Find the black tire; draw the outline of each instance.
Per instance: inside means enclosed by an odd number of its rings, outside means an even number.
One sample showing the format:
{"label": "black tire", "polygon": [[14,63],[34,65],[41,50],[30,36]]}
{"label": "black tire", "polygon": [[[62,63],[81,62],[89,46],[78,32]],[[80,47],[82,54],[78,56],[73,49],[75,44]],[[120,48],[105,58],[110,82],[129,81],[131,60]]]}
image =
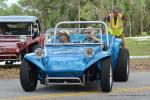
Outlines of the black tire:
{"label": "black tire", "polygon": [[29,62],[26,60],[24,58],[20,66],[20,80],[22,88],[27,92],[34,91],[37,85],[37,71],[35,67]]}
{"label": "black tire", "polygon": [[101,64],[102,64],[100,76],[101,78],[100,83],[101,81],[101,91],[104,92],[110,92],[112,90],[113,80],[113,74],[112,69],[111,58],[109,57],[110,58],[103,59]]}
{"label": "black tire", "polygon": [[118,58],[118,62],[115,70],[114,71],[114,81],[123,82],[127,81],[129,76],[129,53],[128,49],[124,48],[120,48]]}

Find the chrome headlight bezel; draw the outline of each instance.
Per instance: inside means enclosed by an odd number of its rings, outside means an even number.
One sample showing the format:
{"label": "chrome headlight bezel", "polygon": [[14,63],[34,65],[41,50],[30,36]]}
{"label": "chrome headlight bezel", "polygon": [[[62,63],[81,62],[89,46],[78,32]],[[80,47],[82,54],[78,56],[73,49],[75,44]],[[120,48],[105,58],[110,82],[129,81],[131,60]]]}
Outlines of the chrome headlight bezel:
{"label": "chrome headlight bezel", "polygon": [[93,57],[94,53],[94,52],[93,48],[87,48],[85,51],[85,55],[90,58]]}
{"label": "chrome headlight bezel", "polygon": [[34,53],[36,57],[40,59],[40,58],[44,57],[44,53],[45,54],[43,49],[41,48],[37,48]]}
{"label": "chrome headlight bezel", "polygon": [[25,42],[26,40],[26,35],[20,35],[19,38],[20,43],[21,42]]}

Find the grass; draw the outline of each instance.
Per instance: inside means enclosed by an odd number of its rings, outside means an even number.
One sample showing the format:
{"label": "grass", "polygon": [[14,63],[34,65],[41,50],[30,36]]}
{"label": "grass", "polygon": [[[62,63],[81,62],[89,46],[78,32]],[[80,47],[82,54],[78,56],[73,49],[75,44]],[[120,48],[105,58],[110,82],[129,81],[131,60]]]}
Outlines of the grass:
{"label": "grass", "polygon": [[126,46],[129,50],[131,56],[150,56],[150,38],[142,39],[130,38],[128,38],[125,40]]}

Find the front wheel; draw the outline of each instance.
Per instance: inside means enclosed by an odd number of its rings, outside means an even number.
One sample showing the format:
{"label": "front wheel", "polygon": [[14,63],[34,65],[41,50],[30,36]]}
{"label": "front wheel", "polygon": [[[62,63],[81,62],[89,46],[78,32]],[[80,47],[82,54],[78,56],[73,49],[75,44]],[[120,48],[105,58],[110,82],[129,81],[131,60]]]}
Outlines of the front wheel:
{"label": "front wheel", "polygon": [[21,64],[20,67],[20,80],[22,88],[27,92],[34,91],[37,85],[37,71],[35,67],[32,65],[34,64],[32,64],[28,61],[24,59],[23,59]]}
{"label": "front wheel", "polygon": [[101,64],[102,64],[100,76],[101,78],[100,83],[101,81],[101,88],[102,92],[110,92],[112,90],[113,80],[113,74],[112,69],[111,58],[105,58],[107,59],[103,59]]}

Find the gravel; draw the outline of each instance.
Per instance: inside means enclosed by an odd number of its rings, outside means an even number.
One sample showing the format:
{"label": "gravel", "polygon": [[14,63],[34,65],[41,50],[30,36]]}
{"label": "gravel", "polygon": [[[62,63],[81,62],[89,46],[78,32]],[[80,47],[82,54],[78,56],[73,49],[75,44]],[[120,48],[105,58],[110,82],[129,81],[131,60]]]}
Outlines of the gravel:
{"label": "gravel", "polygon": [[150,72],[150,59],[141,59],[143,60],[139,59],[134,59],[130,60],[130,71],[135,71],[133,72],[138,71],[138,72],[141,71],[146,72]]}
{"label": "gravel", "polygon": [[19,68],[0,68],[0,79],[6,79],[19,78]]}

